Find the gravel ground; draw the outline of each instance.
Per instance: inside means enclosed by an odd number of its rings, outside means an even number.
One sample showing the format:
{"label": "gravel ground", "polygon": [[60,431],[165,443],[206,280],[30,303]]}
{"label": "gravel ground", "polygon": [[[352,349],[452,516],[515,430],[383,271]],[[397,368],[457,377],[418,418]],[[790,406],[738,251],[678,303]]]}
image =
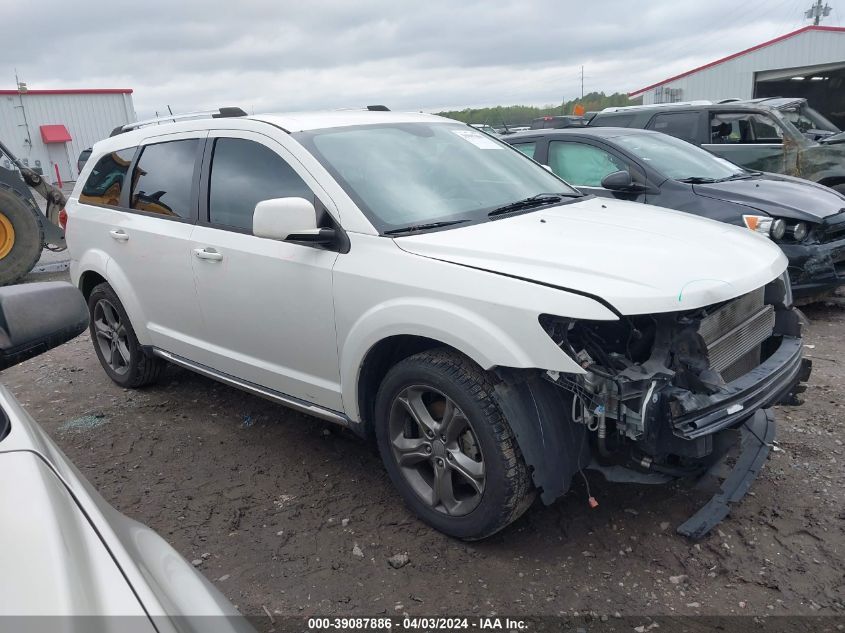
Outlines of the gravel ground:
{"label": "gravel ground", "polygon": [[[804,310],[810,322],[805,343],[815,365],[805,406],[777,408],[779,445],[749,493],[717,530],[696,545],[674,533],[674,528],[704,503],[709,495],[684,484],[657,487],[606,483],[599,475],[587,474],[600,507],[590,510],[583,481],[577,481],[568,495],[551,506],[535,505],[521,520],[487,541],[467,545],[428,529],[405,509],[391,486],[374,448],[343,430],[171,366],[159,385],[135,392],[118,388],[102,372],[87,335],[3,373],[2,380],[113,506],[158,531],[247,614],[324,615],[550,615],[592,612],[611,616],[676,615],[834,615],[839,622],[845,610],[845,504],[843,406],[845,309],[812,305]],[[62,273],[31,278],[66,278]]]}

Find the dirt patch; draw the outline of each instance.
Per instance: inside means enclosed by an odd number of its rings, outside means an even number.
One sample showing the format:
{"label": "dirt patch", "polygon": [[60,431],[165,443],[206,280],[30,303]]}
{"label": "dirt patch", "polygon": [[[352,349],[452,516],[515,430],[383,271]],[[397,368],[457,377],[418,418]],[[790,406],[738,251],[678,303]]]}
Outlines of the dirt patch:
{"label": "dirt patch", "polygon": [[122,390],[109,380],[99,366],[87,335],[4,373],[1,378],[107,500],[124,513],[154,528],[207,576],[246,614],[334,615],[471,614],[531,615],[588,612],[625,615],[842,614],[845,591],[845,501],[844,452],[845,311],[840,308],[808,307],[807,354],[816,364],[804,407],[778,409],[780,452],[773,453],[750,494],[715,532],[696,545],[673,532],[709,495],[683,484],[657,487],[608,484],[599,476],[587,475],[600,507],[590,510],[583,481],[576,481],[571,493],[550,507],[535,505],[521,520],[486,542],[466,544],[447,538],[416,520],[404,507],[389,482],[374,448],[345,431],[177,368],[169,368],[159,385],[140,391]]}

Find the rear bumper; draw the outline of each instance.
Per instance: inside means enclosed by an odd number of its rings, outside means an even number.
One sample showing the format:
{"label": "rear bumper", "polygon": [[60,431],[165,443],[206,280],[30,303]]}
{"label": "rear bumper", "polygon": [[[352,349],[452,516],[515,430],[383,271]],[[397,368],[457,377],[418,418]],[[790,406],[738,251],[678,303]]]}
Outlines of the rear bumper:
{"label": "rear bumper", "polygon": [[767,408],[787,399],[796,389],[798,385],[808,379],[811,371],[811,361],[803,358],[803,340],[799,337],[783,336],[777,350],[757,367],[727,385],[723,391],[708,397],[704,406],[690,411],[678,411],[681,407],[672,402],[673,396],[670,388],[664,396],[671,401],[665,411],[669,411],[671,425],[676,436],[689,440],[737,426],[761,409]]}

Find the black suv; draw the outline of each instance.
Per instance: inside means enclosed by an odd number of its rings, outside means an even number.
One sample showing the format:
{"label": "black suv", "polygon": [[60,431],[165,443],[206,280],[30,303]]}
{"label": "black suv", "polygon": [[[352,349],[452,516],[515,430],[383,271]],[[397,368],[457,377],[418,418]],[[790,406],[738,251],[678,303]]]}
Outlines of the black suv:
{"label": "black suv", "polygon": [[596,114],[589,122],[590,127],[625,127],[649,129],[669,134],[705,148],[715,154],[751,170],[779,173],[805,178],[833,188],[840,192],[845,192],[845,145],[827,144],[811,141],[803,134],[780,112],[764,107],[752,107],[736,103],[721,104],[665,104],[619,108],[610,108]]}

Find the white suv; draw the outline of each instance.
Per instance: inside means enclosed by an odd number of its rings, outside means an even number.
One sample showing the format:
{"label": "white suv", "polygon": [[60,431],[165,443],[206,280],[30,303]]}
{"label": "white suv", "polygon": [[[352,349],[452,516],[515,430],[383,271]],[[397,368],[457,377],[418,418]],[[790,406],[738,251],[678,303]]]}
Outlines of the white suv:
{"label": "white suv", "polygon": [[644,478],[694,474],[720,454],[715,439],[751,421],[767,421],[760,411],[793,392],[802,370],[800,327],[791,308],[783,253],[770,240],[741,228],[645,205],[584,196],[518,151],[470,127],[435,116],[376,111],[249,116],[219,116],[125,130],[96,145],[69,202],[67,231],[72,277],[89,302],[94,347],[108,376],[123,387],[139,387],[157,379],[166,360],[376,438],[389,475],[407,503],[425,522],[459,538],[485,538],[519,517],[539,491],[546,504],[566,492],[574,475],[589,465]]}

